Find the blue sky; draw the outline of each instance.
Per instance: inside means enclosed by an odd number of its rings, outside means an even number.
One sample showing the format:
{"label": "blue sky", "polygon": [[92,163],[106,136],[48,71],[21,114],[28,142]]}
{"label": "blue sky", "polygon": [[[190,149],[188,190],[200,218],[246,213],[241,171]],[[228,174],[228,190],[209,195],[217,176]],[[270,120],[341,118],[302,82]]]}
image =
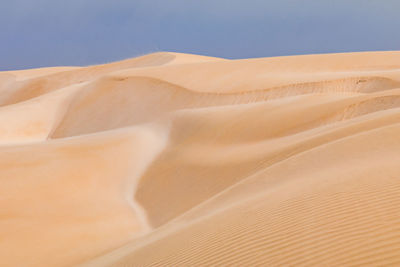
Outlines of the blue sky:
{"label": "blue sky", "polygon": [[132,57],[156,51],[172,51],[230,58],[242,58],[319,53],[383,50],[400,50],[400,0],[394,0],[242,0],[71,0],[67,1],[53,0],[5,0],[0,2],[0,70],[20,69],[46,66],[67,65],[85,65],[103,63]]}

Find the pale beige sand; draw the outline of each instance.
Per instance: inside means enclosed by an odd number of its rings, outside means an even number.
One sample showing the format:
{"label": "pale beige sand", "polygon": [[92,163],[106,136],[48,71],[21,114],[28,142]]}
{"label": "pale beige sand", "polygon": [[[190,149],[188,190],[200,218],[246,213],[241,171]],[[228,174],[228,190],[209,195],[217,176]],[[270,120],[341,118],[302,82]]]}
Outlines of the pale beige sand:
{"label": "pale beige sand", "polygon": [[175,53],[157,53],[100,66],[48,68],[0,73],[0,266],[349,266],[400,266],[400,52],[369,52],[237,60],[231,60]]}

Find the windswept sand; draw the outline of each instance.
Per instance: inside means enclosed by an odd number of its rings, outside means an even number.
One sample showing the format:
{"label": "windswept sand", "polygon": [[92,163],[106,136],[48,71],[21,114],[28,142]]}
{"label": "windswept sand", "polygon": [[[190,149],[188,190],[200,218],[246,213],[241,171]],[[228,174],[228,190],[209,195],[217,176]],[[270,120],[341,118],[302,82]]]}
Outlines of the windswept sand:
{"label": "windswept sand", "polygon": [[328,266],[400,266],[400,52],[368,52],[233,60],[174,53],[157,53],[109,64],[85,67],[62,67],[0,72],[0,266]]}

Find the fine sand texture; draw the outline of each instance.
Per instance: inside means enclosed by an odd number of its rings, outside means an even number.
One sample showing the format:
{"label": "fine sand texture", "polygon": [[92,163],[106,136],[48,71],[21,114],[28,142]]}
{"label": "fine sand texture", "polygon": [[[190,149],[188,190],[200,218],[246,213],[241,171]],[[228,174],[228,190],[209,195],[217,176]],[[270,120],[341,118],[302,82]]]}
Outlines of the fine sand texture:
{"label": "fine sand texture", "polygon": [[113,63],[84,67],[60,67],[0,72],[0,266],[344,266],[400,266],[400,51],[312,55],[234,60],[168,52],[156,53]]}

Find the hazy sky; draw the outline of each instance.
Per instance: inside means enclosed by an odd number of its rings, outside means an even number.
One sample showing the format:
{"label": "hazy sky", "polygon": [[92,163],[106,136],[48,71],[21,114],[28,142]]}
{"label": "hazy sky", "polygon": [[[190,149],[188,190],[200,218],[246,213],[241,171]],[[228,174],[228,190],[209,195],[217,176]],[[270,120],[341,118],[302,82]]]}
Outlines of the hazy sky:
{"label": "hazy sky", "polygon": [[377,50],[400,50],[400,0],[223,0],[47,0],[0,0],[0,70],[15,69],[59,65],[84,65],[102,63],[136,56],[155,51],[173,51],[231,58],[261,57],[299,54]]}

